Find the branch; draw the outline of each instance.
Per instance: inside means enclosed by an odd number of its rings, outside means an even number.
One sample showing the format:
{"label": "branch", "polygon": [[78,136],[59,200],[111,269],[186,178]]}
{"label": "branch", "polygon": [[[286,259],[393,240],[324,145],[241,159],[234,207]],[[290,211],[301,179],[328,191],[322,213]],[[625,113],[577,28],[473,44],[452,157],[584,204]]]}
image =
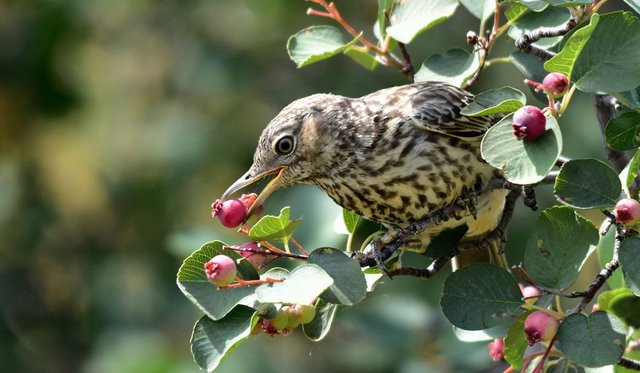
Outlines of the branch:
{"label": "branch", "polygon": [[634,370],[640,370],[640,361],[631,359],[623,356],[617,364],[626,368]]}
{"label": "branch", "polygon": [[[614,97],[606,95],[594,95],[593,100],[593,104],[596,110],[596,114],[603,139],[604,139],[605,128],[609,121],[611,119],[615,117],[619,104]],[[614,150],[608,147],[605,141],[605,155],[607,159],[612,166],[618,173],[621,172],[630,160],[629,156],[626,153]]]}
{"label": "branch", "polygon": [[587,290],[578,292],[574,292],[568,295],[568,297],[573,298],[583,297],[582,298],[581,302],[575,307],[567,311],[567,314],[581,312],[585,307],[594,297],[597,292],[619,267],[618,254],[621,243],[624,239],[625,235],[624,228],[620,225],[616,225],[617,232],[614,245],[612,258],[598,274]]}
{"label": "branch", "polygon": [[525,34],[515,42],[516,47],[526,53],[532,54],[544,60],[550,60],[556,53],[531,45],[541,39],[550,37],[563,36],[577,26],[577,18],[571,18],[566,24],[558,27],[540,27],[532,31]]}

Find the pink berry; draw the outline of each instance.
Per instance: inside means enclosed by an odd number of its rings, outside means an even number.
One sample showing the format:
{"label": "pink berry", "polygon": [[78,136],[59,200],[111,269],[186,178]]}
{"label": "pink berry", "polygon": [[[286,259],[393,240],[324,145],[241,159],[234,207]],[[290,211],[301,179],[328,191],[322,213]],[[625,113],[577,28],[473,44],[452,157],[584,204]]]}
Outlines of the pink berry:
{"label": "pink berry", "polygon": [[538,108],[534,106],[526,105],[517,110],[513,116],[512,123],[513,133],[519,140],[530,141],[535,139],[544,133],[546,124],[546,119],[543,112]]}
{"label": "pink berry", "polygon": [[637,222],[640,218],[640,204],[637,200],[626,198],[619,201],[616,205],[613,212],[615,217],[617,221],[623,224],[629,224]]}
{"label": "pink berry", "polygon": [[539,289],[533,286],[527,285],[529,286],[524,286],[519,284],[520,289],[523,295],[525,302],[531,304],[535,303],[540,295],[540,293]]}
{"label": "pink berry", "polygon": [[247,209],[244,203],[237,199],[232,199],[223,202],[219,199],[211,204],[212,212],[212,217],[217,217],[224,226],[230,228],[236,228],[242,223],[246,216]]}
{"label": "pink berry", "polygon": [[569,80],[564,74],[555,72],[556,73],[551,73],[545,76],[542,83],[543,89],[546,94],[550,96],[555,98],[560,97],[566,93],[568,89],[569,85]]}
{"label": "pink berry", "polygon": [[240,249],[247,249],[245,250],[238,250],[239,253],[247,259],[256,269],[261,269],[277,257],[265,254],[265,250],[260,246],[258,242],[248,242],[239,246]]}
{"label": "pink berry", "polygon": [[493,342],[488,343],[489,352],[490,355],[493,361],[501,361],[504,357],[504,339],[500,338],[496,338]]}
{"label": "pink berry", "polygon": [[216,255],[204,265],[206,274],[209,281],[220,287],[226,286],[236,278],[237,271],[236,264],[233,259],[225,255]]}
{"label": "pink berry", "polygon": [[538,342],[548,342],[555,336],[559,323],[556,318],[543,311],[535,311],[529,315],[525,321],[524,329],[528,340],[531,346]]}

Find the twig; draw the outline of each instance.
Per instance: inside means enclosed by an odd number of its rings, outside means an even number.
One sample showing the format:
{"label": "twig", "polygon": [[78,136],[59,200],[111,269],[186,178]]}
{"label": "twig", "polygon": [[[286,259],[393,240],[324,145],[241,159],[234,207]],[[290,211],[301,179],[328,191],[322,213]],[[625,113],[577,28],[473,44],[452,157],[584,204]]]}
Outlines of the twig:
{"label": "twig", "polygon": [[575,28],[578,23],[577,19],[572,17],[566,24],[558,27],[540,27],[530,32],[526,33],[515,42],[516,47],[517,47],[524,52],[532,54],[542,59],[547,60],[551,59],[556,53],[531,45],[541,39],[550,37],[563,36],[574,28]]}
{"label": "twig", "polygon": [[604,268],[599,272],[595,279],[590,285],[587,290],[583,291],[574,292],[568,295],[569,298],[576,298],[580,297],[582,298],[579,304],[573,308],[567,311],[567,314],[577,313],[582,311],[585,307],[594,297],[597,292],[619,267],[618,254],[621,243],[624,239],[624,228],[620,225],[616,225],[617,232],[614,244],[613,253],[611,261],[605,264]]}
{"label": "twig", "polygon": [[404,61],[404,65],[405,65],[401,72],[406,75],[413,81],[414,79],[415,72],[414,67],[412,64],[410,55],[408,52],[404,43],[398,42],[398,46],[402,54]]}
{"label": "twig", "polygon": [[617,364],[626,368],[634,370],[640,370],[640,361],[631,359],[623,356]]}
{"label": "twig", "polygon": [[539,373],[543,370],[544,366],[544,362],[545,362],[553,346],[556,341],[556,336],[554,336],[549,343],[549,344],[545,352],[540,361],[533,371],[533,373]]}
{"label": "twig", "polygon": [[[595,95],[593,98],[593,104],[596,110],[596,114],[603,139],[605,136],[605,128],[610,119],[614,118],[616,115],[618,103],[614,97],[606,95]],[[628,163],[630,159],[626,153],[614,150],[608,147],[605,141],[605,155],[607,159],[616,172],[620,173]]]}

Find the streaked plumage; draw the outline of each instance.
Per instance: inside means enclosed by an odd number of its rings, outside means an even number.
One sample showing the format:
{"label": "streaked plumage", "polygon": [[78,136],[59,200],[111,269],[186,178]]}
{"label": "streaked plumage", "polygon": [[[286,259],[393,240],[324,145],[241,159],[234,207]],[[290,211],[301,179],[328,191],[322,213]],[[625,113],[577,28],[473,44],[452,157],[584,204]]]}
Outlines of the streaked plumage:
{"label": "streaked plumage", "polygon": [[[473,100],[473,95],[444,83],[426,82],[384,89],[360,98],[350,98],[329,94],[318,94],[297,100],[286,107],[267,125],[260,138],[251,169],[226,192],[226,196],[265,175],[278,172],[278,176],[263,194],[262,199],[276,188],[302,183],[315,184],[323,190],[339,205],[364,217],[384,224],[392,232],[433,213],[464,196],[464,192],[478,188],[494,177],[499,176],[499,171],[483,161],[480,156],[480,138],[497,118],[491,117],[469,118],[459,112]],[[467,223],[470,228],[464,239],[480,237],[495,228],[501,215],[506,190],[496,190],[477,196],[476,218],[468,211],[460,216],[430,228],[403,246],[416,250],[424,247],[432,237],[445,228]],[[278,154],[278,147],[283,144],[285,136],[294,140],[290,154]]]}

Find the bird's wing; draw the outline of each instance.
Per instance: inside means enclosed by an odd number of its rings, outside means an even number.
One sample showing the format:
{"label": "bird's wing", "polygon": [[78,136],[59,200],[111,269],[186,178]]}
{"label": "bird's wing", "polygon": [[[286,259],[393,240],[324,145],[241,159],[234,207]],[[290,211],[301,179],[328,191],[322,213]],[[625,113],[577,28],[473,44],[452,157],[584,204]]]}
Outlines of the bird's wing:
{"label": "bird's wing", "polygon": [[412,119],[419,128],[461,138],[480,138],[499,117],[494,116],[476,117],[468,117],[460,114],[461,110],[473,101],[473,95],[461,89],[444,83],[434,82],[426,82],[417,85],[418,89],[411,97],[412,113]]}

